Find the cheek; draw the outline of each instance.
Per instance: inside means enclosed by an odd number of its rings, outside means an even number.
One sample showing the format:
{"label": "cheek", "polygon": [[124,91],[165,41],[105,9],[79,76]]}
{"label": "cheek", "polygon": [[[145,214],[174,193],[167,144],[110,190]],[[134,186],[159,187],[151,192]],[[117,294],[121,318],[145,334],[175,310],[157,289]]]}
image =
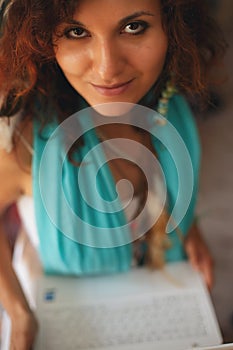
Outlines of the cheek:
{"label": "cheek", "polygon": [[168,45],[166,37],[162,40],[158,41],[154,41],[153,43],[149,43],[142,48],[141,50],[139,49],[138,53],[138,57],[140,57],[140,64],[142,67],[145,73],[152,74],[154,73],[155,76],[158,76],[162,70],[165,62],[167,51]]}
{"label": "cheek", "polygon": [[86,67],[88,63],[88,61],[86,58],[85,52],[81,51],[73,50],[70,48],[58,48],[55,56],[57,61],[57,62],[62,70],[66,75],[75,75],[79,76],[80,75],[84,72]]}

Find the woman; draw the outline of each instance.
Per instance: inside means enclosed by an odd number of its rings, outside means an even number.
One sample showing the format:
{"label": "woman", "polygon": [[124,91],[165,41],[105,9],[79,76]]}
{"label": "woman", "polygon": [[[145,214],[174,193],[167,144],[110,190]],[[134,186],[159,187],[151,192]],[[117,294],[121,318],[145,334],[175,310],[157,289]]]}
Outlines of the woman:
{"label": "woman", "polygon": [[[168,217],[178,197],[177,180],[171,179],[174,168],[169,155],[165,156],[150,130],[144,130],[143,123],[135,126],[123,121],[98,123],[102,117],[111,114],[111,108],[105,109],[105,103],[111,103],[115,108],[120,101],[124,110],[117,111],[120,117],[129,115],[132,109],[128,104],[137,104],[159,109],[183,140],[191,158],[194,171],[194,186],[186,214],[179,224],[174,223],[173,228],[185,235],[184,247],[193,266],[202,270],[209,288],[213,281],[211,256],[193,221],[198,175],[198,141],[191,113],[183,97],[175,93],[174,85],[181,94],[188,96],[205,96],[208,82],[208,69],[224,48],[217,29],[204,11],[203,1],[171,0],[119,0],[45,1],[13,0],[2,4],[2,35],[0,41],[0,73],[2,104],[1,115],[12,117],[3,134],[9,134],[1,150],[0,182],[2,186],[0,195],[1,213],[11,202],[18,201],[21,214],[31,234],[32,247],[38,251],[41,266],[46,273],[64,274],[109,273],[130,269],[133,256],[138,264],[147,259],[152,266],[162,265]],[[158,220],[141,241],[137,231],[135,242],[128,241],[106,244],[86,241],[89,234],[84,225],[84,242],[72,237],[63,230],[65,224],[73,223],[63,212],[64,203],[58,181],[64,181],[66,195],[73,211],[97,229],[101,224],[112,230],[135,217],[147,200],[148,191],[142,172],[130,160],[125,160],[118,147],[114,146],[115,159],[108,161],[109,168],[101,173],[97,182],[104,198],[113,202],[111,175],[115,183],[124,178],[131,182],[135,189],[133,212],[120,211],[115,223],[115,216],[94,212],[81,201],[81,190],[92,195],[93,170],[83,160],[90,148],[113,137],[122,138],[138,142],[156,155],[165,173],[169,193],[168,201]],[[7,240],[1,223],[0,266],[0,299],[11,319],[11,349],[30,349],[36,336],[37,323],[23,289],[23,281],[18,262],[18,277],[13,269]],[[67,141],[71,140],[61,179],[59,162],[64,153],[65,145],[60,139],[51,137],[58,124],[70,119],[67,117],[89,105],[93,108],[90,113],[98,116],[96,127],[89,130],[87,117],[81,117],[69,129]],[[167,251],[166,260],[177,260],[185,257],[183,246],[175,235],[171,234],[172,247]],[[83,186],[77,182],[76,171],[84,169]],[[83,231],[83,227],[71,224],[71,230]],[[51,140],[55,139],[55,150],[50,151]],[[89,162],[94,164],[98,156],[98,151]],[[119,196],[128,203],[129,195],[123,199],[124,190]],[[78,141],[71,132],[82,136]],[[25,213],[25,202],[31,211]],[[32,195],[35,207],[33,212]],[[29,215],[32,220],[28,223]]]}

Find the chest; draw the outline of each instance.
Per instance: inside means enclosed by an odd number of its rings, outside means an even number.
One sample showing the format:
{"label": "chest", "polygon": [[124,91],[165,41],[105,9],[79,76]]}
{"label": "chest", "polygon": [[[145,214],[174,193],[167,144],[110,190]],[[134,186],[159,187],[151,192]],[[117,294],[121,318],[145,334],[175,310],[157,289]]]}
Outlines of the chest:
{"label": "chest", "polygon": [[127,199],[132,195],[140,195],[142,191],[145,191],[147,180],[150,175],[151,177],[151,169],[150,164],[151,160],[151,156],[154,156],[154,149],[149,135],[142,132],[136,132],[123,137],[107,139],[107,140],[101,137],[102,145],[109,167],[117,187],[118,192],[123,199]]}

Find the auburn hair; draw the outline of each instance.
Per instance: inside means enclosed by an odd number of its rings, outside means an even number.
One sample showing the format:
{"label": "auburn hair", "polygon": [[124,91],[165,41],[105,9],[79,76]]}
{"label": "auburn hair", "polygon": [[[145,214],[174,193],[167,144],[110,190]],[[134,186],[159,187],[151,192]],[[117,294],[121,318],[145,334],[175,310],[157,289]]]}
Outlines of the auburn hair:
{"label": "auburn hair", "polygon": [[[0,115],[13,115],[20,109],[24,110],[25,115],[36,115],[35,106],[40,106],[40,114],[48,116],[51,107],[61,112],[61,120],[78,110],[77,94],[64,77],[55,61],[53,37],[59,24],[72,16],[79,0],[7,0],[2,3],[0,49],[0,79],[1,83],[0,92],[2,103]],[[212,19],[208,16],[206,2],[202,0],[160,0],[163,26],[168,38],[169,45],[166,60],[163,71],[156,85],[155,93],[158,97],[162,86],[168,77],[172,78],[173,82],[182,94],[189,96],[204,96],[209,86],[208,74],[211,66],[218,61],[224,52],[226,45],[220,30]]]}

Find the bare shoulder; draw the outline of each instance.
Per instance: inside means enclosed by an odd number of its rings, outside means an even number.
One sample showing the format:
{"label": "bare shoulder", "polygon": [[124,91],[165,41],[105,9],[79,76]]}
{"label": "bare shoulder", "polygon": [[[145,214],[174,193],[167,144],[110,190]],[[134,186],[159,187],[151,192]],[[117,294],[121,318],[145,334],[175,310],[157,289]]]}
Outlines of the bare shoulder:
{"label": "bare shoulder", "polygon": [[30,145],[32,136],[32,132],[30,122],[29,124],[20,126],[19,131],[19,136],[22,132],[23,138],[16,136],[14,146],[11,152],[7,153],[4,149],[0,149],[0,213],[11,203],[15,201],[23,194],[31,194],[31,166],[32,156],[21,140],[26,140]]}

